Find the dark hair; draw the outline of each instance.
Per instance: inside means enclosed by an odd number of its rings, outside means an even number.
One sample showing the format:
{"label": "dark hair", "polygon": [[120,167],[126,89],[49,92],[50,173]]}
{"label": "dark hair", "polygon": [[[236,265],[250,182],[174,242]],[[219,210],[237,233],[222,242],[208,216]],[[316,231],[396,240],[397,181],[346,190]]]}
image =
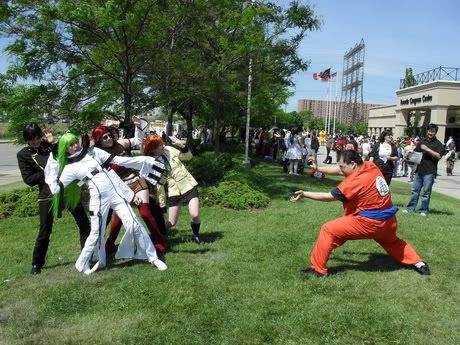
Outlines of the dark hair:
{"label": "dark hair", "polygon": [[392,135],[392,132],[387,130],[383,130],[378,139],[380,143],[383,143],[385,140],[385,136],[390,135]]}
{"label": "dark hair", "polygon": [[363,161],[361,157],[357,151],[353,150],[344,150],[346,151],[342,151],[341,156],[341,158],[340,158],[344,163],[349,164],[352,162],[354,162],[359,166],[363,165]]}
{"label": "dark hair", "polygon": [[434,129],[437,134],[438,128],[439,127],[435,124],[433,123],[431,123],[427,125],[426,128],[427,132],[429,130]]}
{"label": "dark hair", "polygon": [[23,128],[23,137],[25,141],[28,141],[36,139],[37,137],[42,138],[43,134],[41,128],[35,123],[30,123]]}

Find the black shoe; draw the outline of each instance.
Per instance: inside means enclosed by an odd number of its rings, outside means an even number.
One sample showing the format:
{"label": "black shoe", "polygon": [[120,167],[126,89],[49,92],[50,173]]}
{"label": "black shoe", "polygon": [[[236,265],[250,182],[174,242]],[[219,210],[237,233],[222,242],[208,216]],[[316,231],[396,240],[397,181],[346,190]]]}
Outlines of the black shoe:
{"label": "black shoe", "polygon": [[41,267],[37,265],[32,265],[31,273],[32,275],[36,275],[41,273]]}
{"label": "black shoe", "polygon": [[199,235],[193,234],[192,235],[192,239],[191,237],[192,242],[195,242],[197,244],[201,244],[203,243],[200,238]]}
{"label": "black shoe", "polygon": [[315,269],[311,268],[304,268],[299,271],[305,275],[305,276],[310,277],[320,278],[327,277],[327,274],[323,274],[316,271]]}
{"label": "black shoe", "polygon": [[431,275],[431,273],[429,267],[427,263],[424,263],[424,265],[420,267],[416,267],[414,264],[413,266],[416,271],[422,275]]}

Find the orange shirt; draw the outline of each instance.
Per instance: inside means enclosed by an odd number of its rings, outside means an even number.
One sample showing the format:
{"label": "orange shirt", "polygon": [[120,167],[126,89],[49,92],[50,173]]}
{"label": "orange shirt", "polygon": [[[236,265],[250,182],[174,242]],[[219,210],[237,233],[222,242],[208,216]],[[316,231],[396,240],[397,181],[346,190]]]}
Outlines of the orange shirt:
{"label": "orange shirt", "polygon": [[368,210],[380,210],[392,207],[392,203],[389,188],[379,169],[373,162],[365,161],[361,167],[343,180],[337,187],[346,199],[343,204],[345,211],[345,215],[354,215],[361,211]]}

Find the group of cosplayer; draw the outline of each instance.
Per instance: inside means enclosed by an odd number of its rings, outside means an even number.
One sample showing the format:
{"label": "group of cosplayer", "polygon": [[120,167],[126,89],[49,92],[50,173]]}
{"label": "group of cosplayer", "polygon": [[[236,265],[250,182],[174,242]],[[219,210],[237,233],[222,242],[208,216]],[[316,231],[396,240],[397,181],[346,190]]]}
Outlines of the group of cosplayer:
{"label": "group of cosplayer", "polygon": [[[28,146],[19,151],[17,157],[23,179],[28,185],[39,185],[40,228],[35,245],[32,262],[32,274],[39,274],[44,264],[54,217],[60,215],[64,201],[74,216],[80,229],[80,241],[82,249],[74,267],[80,272],[90,274],[106,266],[106,252],[115,253],[115,258],[133,258],[147,260],[160,270],[166,270],[168,266],[157,256],[157,251],[163,253],[167,250],[164,238],[167,229],[176,224],[181,204],[187,203],[191,218],[192,240],[197,243],[201,242],[199,234],[200,225],[197,183],[180,160],[192,157],[189,151],[178,139],[171,137],[174,146],[165,146],[160,136],[152,135],[144,139],[142,134],[130,139],[119,139],[116,129],[104,126],[97,127],[92,131],[91,146],[72,133],[65,133],[56,144],[51,133],[42,131],[35,123],[25,126],[23,133]],[[419,256],[411,245],[397,236],[397,207],[393,205],[388,184],[379,168],[372,162],[363,160],[357,151],[349,150],[342,153],[335,166],[318,166],[315,157],[311,161],[312,169],[322,174],[339,175],[344,177],[337,187],[328,192],[314,192],[299,190],[292,196],[291,201],[296,202],[304,198],[325,202],[338,201],[343,203],[345,216],[324,223],[310,255],[311,266],[301,270],[305,276],[325,277],[329,274],[327,263],[331,252],[349,240],[373,239],[385,249],[398,263],[411,267],[424,276],[431,273],[427,263]],[[432,157],[434,168],[441,155],[435,150],[440,145],[436,138],[437,127],[427,129],[428,139],[418,146],[427,161]],[[85,184],[89,192],[89,220],[80,201],[80,188]],[[139,138],[143,138],[143,155],[130,158],[130,148],[141,143]],[[150,232],[150,237],[133,210],[131,205],[136,205]],[[126,229],[117,249],[115,244],[122,222]],[[169,207],[168,221],[164,222],[161,209],[166,206],[166,201]],[[113,210],[114,215],[107,239],[104,232]],[[168,190],[166,197],[165,182]]]}
{"label": "group of cosplayer", "polygon": [[[90,274],[107,266],[106,256],[113,255],[117,259],[130,258],[147,260],[160,271],[166,270],[167,266],[156,253],[164,254],[167,250],[165,238],[168,229],[174,226],[177,222],[181,205],[187,204],[191,218],[192,242],[201,243],[200,232],[199,202],[196,181],[181,162],[192,157],[186,145],[171,136],[172,146],[165,146],[162,137],[155,135],[146,136],[137,126],[134,138],[119,138],[118,128],[103,126],[94,127],[90,138],[83,139],[72,133],[65,133],[56,142],[53,134],[40,128],[36,123],[30,123],[23,128],[23,138],[29,145],[17,153],[19,167],[25,184],[39,186],[40,229],[36,241],[32,261],[32,274],[39,274],[44,265],[54,217],[60,217],[64,206],[72,213],[80,230],[81,252],[75,264],[77,270],[85,274]],[[87,186],[89,194],[88,216],[81,203],[80,197],[83,184]],[[131,157],[131,150],[137,146],[143,147],[142,155]],[[148,233],[134,211],[132,206],[136,206],[150,233]],[[118,246],[114,245],[123,224],[125,232]],[[164,219],[163,212],[169,205],[168,220]],[[133,123],[138,124],[138,117],[133,117]],[[107,238],[106,227],[111,220]]]}

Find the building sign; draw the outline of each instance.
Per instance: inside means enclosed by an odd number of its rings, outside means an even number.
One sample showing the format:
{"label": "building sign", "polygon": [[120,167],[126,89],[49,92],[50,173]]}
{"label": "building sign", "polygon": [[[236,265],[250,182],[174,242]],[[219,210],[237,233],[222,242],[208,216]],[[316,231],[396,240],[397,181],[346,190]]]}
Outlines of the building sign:
{"label": "building sign", "polygon": [[400,100],[400,104],[401,106],[406,105],[418,106],[416,105],[422,103],[432,102],[432,96],[430,95],[424,95],[421,97],[416,98],[402,99]]}

